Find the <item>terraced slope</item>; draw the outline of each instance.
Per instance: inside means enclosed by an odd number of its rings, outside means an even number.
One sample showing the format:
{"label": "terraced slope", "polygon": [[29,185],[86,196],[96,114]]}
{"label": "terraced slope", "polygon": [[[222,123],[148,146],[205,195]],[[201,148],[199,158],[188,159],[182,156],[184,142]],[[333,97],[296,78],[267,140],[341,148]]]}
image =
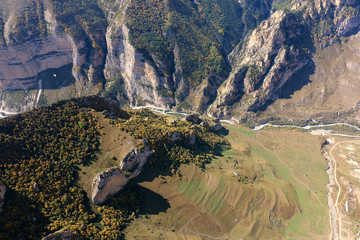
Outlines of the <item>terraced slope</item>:
{"label": "terraced slope", "polygon": [[[321,138],[298,132],[284,131],[265,131],[255,132],[239,126],[228,126],[229,132],[226,137],[231,143],[231,149],[223,151],[223,156],[216,158],[204,171],[192,165],[182,165],[177,177],[164,176],[154,177],[153,169],[149,169],[140,182],[145,200],[141,211],[144,215],[133,222],[126,230],[126,239],[251,239],[267,238],[270,236],[274,239],[305,238],[310,239],[326,239],[330,234],[330,228],[326,202],[327,164],[321,153]],[[160,200],[144,194],[150,190],[161,196]],[[156,205],[158,209],[155,213],[147,211]]]}

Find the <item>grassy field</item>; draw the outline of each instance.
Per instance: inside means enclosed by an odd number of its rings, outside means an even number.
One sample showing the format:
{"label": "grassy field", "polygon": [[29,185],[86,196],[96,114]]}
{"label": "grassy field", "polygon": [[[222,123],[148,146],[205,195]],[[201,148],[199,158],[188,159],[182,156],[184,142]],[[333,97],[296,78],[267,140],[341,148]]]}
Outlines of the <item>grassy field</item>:
{"label": "grassy field", "polygon": [[[227,149],[210,164],[206,166],[206,170],[190,165],[181,165],[178,176],[169,176],[149,168],[145,170],[138,180],[138,187],[145,200],[139,218],[133,221],[126,230],[126,239],[270,239],[316,239],[329,238],[329,221],[327,209],[326,188],[328,181],[326,172],[327,164],[321,153],[321,137],[292,131],[255,131],[236,125],[227,126],[230,132],[225,136],[231,144],[231,149]],[[157,207],[156,212],[150,209]]]}

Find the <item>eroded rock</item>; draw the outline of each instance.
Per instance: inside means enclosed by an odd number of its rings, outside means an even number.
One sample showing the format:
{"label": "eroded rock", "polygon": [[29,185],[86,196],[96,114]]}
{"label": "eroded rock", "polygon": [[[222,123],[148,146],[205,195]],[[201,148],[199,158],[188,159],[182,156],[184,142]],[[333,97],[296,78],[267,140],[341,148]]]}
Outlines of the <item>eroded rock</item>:
{"label": "eroded rock", "polygon": [[143,146],[145,147],[130,150],[128,154],[123,158],[119,166],[114,167],[106,170],[97,174],[93,181],[92,186],[93,191],[92,194],[92,199],[93,203],[98,205],[103,203],[110,198],[123,189],[130,179],[134,178],[139,175],[141,171],[149,156],[154,153],[148,146]]}
{"label": "eroded rock", "polygon": [[202,121],[200,118],[198,114],[192,114],[185,117],[185,119],[186,121],[191,122],[196,124],[200,124]]}
{"label": "eroded rock", "polygon": [[276,97],[276,93],[294,73],[300,69],[309,61],[310,57],[311,40],[307,39],[308,33],[308,29],[300,23],[297,16],[287,11],[280,10],[272,14],[270,18],[264,21],[245,39],[244,43],[237,46],[229,56],[233,69],[228,78],[218,90],[218,96],[214,103],[210,106],[208,113],[216,117],[222,117],[232,115],[233,106],[238,103],[237,107],[245,112],[249,110],[256,109],[260,106],[264,105],[269,99]]}
{"label": "eroded rock", "polygon": [[204,121],[200,123],[200,127],[201,126],[206,128],[207,127],[209,127],[209,123],[205,121]]}
{"label": "eroded rock", "polygon": [[175,132],[171,134],[169,138],[170,141],[174,143],[174,142],[179,141],[183,138],[181,138],[181,133],[177,132]]}
{"label": "eroded rock", "polygon": [[214,132],[217,132],[221,130],[222,128],[222,124],[221,123],[217,123],[214,125],[210,126],[210,128],[209,129]]}
{"label": "eroded rock", "polygon": [[39,185],[35,182],[31,182],[32,188],[33,186],[34,191],[39,192],[40,190],[40,189]]}
{"label": "eroded rock", "polygon": [[194,132],[191,132],[191,133],[188,139],[188,143],[191,145],[194,145],[196,141],[196,136]]}

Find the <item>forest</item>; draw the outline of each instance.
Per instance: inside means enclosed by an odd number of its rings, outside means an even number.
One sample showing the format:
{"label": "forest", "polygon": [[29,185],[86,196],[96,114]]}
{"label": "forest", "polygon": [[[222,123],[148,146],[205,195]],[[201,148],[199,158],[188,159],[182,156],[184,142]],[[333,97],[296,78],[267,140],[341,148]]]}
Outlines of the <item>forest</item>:
{"label": "forest", "polygon": [[[147,110],[122,110],[114,104],[100,97],[93,96],[69,100],[4,119],[0,120],[0,168],[1,176],[0,181],[5,183],[9,189],[6,196],[4,213],[0,216],[0,239],[38,239],[58,230],[65,229],[82,239],[121,239],[122,231],[130,220],[136,216],[141,201],[136,190],[130,187],[125,190],[97,209],[96,213],[90,208],[89,199],[85,192],[77,183],[80,166],[95,160],[100,150],[99,137],[101,126],[92,116],[91,111],[101,111],[106,110],[115,115],[117,119],[107,119],[112,124],[140,139],[148,138],[151,148],[157,152],[149,161],[152,166],[175,174],[180,163],[194,163],[202,167],[211,160],[219,146],[228,144],[223,138],[198,125],[195,129],[189,122],[179,121],[170,121],[164,116],[159,116]],[[180,132],[182,137],[181,141],[174,143],[169,140],[169,135],[175,131]],[[191,135],[197,140],[192,145],[187,142]]]}

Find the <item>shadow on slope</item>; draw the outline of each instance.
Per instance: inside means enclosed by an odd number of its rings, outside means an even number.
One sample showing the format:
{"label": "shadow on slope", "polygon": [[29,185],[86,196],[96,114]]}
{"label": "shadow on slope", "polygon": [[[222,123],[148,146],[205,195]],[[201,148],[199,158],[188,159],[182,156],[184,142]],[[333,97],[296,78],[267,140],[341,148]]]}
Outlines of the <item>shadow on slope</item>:
{"label": "shadow on slope", "polygon": [[152,167],[147,163],[142,171],[139,176],[135,178],[130,181],[127,187],[134,189],[140,196],[141,201],[141,205],[139,213],[144,215],[149,214],[158,214],[161,212],[166,212],[167,209],[171,207],[167,199],[149,189],[139,185],[138,183],[145,182],[152,182],[156,178],[160,176],[167,176],[171,175],[171,171],[161,171]]}
{"label": "shadow on slope", "polygon": [[312,60],[301,69],[293,74],[293,76],[275,93],[276,99],[275,97],[270,99],[262,106],[255,111],[256,112],[260,111],[264,111],[273,103],[278,99],[290,99],[295,92],[302,89],[305,86],[311,82],[310,77],[310,76],[314,74],[316,68],[315,64]]}

